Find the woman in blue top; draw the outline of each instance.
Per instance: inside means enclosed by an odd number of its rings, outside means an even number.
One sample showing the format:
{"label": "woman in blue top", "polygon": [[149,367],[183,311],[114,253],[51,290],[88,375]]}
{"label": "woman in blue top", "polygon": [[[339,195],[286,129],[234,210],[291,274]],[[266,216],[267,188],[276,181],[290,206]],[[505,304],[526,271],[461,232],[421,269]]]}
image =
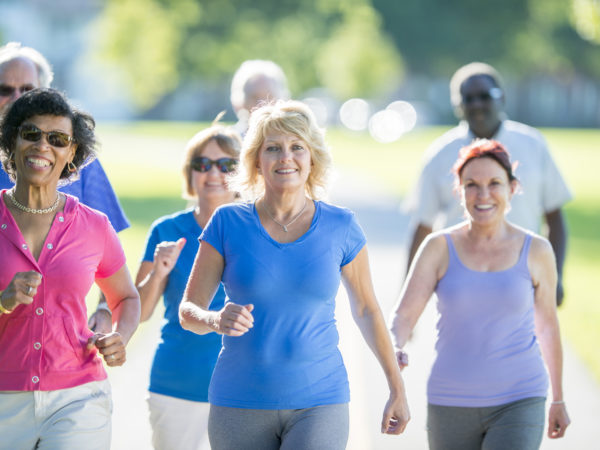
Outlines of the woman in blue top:
{"label": "woman in blue top", "polygon": [[500,143],[483,139],[462,149],[454,167],[457,183],[467,220],[455,226],[430,235],[421,246],[409,272],[392,324],[400,366],[407,366],[408,360],[402,349],[431,295],[437,293],[439,317],[436,356],[428,382],[428,435],[430,449],[509,449],[532,450],[539,448],[544,430],[544,408],[548,385],[545,363],[549,372],[553,399],[549,410],[548,433],[549,438],[562,438],[569,423],[562,392],[562,354],[556,307],[557,270],[552,247],[546,239],[506,222],[505,215],[518,185],[507,151]]}
{"label": "woman in blue top", "polygon": [[[255,200],[249,203],[223,206],[217,210],[201,236],[201,244],[180,310],[182,327],[199,334],[215,332],[223,335],[223,345],[209,389],[209,438],[213,449],[344,449],[347,441],[349,392],[347,374],[338,347],[338,336],[334,314],[335,299],[341,277],[349,294],[355,321],[383,368],[390,390],[390,396],[384,409],[381,432],[397,435],[403,431],[409,418],[403,383],[383,317],[375,297],[371,281],[364,235],[352,212],[317,200],[325,185],[331,162],[324,136],[309,108],[300,102],[281,101],[255,110],[250,119],[250,127],[244,141],[239,175],[234,181],[235,186]],[[225,288],[227,304],[218,311],[209,311],[209,305],[221,280]]]}
{"label": "woman in blue top", "polygon": [[[216,125],[197,133],[187,144],[183,168],[184,184],[184,197],[194,201],[193,207],[159,219],[153,223],[148,236],[145,252],[137,274],[136,283],[142,303],[141,321],[149,320],[161,296],[165,304],[165,321],[161,331],[161,338],[152,365],[148,400],[153,434],[153,444],[155,449],[208,449],[207,427],[208,411],[208,385],[221,345],[221,337],[216,335],[201,336],[182,329],[178,319],[179,306],[198,246],[198,238],[209,219],[218,206],[234,201],[234,194],[227,188],[226,177],[236,166],[242,141],[234,130]],[[218,310],[223,306],[224,294],[222,286],[215,286],[216,292],[212,307]]]}

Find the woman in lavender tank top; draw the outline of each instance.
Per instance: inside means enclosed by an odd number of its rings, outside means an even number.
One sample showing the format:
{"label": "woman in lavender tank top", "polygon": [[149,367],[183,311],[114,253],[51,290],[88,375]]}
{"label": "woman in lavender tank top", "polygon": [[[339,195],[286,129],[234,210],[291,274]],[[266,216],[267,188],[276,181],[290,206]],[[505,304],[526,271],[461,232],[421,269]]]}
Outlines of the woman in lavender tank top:
{"label": "woman in lavender tank top", "polygon": [[552,394],[548,416],[548,437],[561,438],[570,422],[566,409],[562,389],[562,354],[555,299],[557,276],[554,254],[548,240],[505,221],[511,198],[519,186],[507,151],[499,142],[482,139],[462,149],[455,164],[456,186],[465,210],[466,222],[430,235],[421,246],[411,268],[392,321],[392,331],[400,366],[405,367],[409,361],[402,349],[430,297],[435,291],[439,315],[436,357],[428,382],[428,436],[430,449],[539,449],[544,427],[545,403],[549,380]]}

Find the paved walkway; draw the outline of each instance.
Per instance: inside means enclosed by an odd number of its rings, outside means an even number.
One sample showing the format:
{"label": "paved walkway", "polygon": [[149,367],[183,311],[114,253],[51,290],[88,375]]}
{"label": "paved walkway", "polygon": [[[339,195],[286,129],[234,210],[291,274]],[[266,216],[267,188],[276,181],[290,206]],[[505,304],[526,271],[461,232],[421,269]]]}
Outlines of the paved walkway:
{"label": "paved walkway", "polygon": [[[411,354],[411,365],[403,374],[407,387],[412,420],[402,436],[387,436],[379,433],[382,410],[387,397],[387,385],[376,360],[369,350],[352,319],[345,292],[342,288],[338,297],[337,317],[340,331],[340,346],[348,369],[352,396],[349,450],[427,449],[425,426],[426,406],[425,387],[428,374],[434,355],[435,310],[433,305],[428,305],[406,350]],[[407,218],[400,214],[397,206],[399,201],[383,192],[375,179],[367,178],[364,173],[345,173],[335,183],[331,198],[332,203],[346,206],[354,210],[367,235],[373,278],[379,301],[386,316],[392,311],[400,286],[408,232]],[[123,368],[109,369],[115,407],[113,417],[113,450],[143,450],[151,448],[145,398],[150,364],[157,339],[160,322],[158,309],[152,321],[143,325],[130,343],[128,362]],[[544,438],[542,450],[563,449],[586,449],[594,447],[598,434],[597,419],[600,408],[600,386],[565,342],[565,394],[572,423],[564,439],[555,441]]]}

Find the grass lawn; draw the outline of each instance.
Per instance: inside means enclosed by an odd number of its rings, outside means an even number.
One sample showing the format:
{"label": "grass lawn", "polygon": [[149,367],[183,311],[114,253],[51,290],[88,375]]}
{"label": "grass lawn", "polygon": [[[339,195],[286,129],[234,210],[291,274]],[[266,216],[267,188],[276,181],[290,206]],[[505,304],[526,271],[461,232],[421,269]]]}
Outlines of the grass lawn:
{"label": "grass lawn", "polygon": [[[570,236],[565,274],[565,305],[558,310],[563,333],[592,369],[596,377],[600,381],[600,355],[596,346],[600,339],[600,303],[597,299],[594,280],[600,273],[600,183],[597,172],[600,165],[599,130],[547,129],[542,131],[548,140],[554,156],[575,195],[575,200],[565,207]],[[135,275],[148,229],[154,219],[185,207],[185,201],[181,199],[181,181],[180,168],[184,144],[196,132],[207,124],[186,123],[142,122],[127,124],[100,124],[98,134],[103,145],[100,157],[121,200],[123,206],[132,224],[131,228],[121,233],[131,272]],[[327,133],[336,166],[363,170],[376,177],[398,197],[404,196],[418,177],[423,151],[435,137],[439,136],[448,127],[430,127],[416,130],[393,144],[379,144],[367,135],[333,128]]]}

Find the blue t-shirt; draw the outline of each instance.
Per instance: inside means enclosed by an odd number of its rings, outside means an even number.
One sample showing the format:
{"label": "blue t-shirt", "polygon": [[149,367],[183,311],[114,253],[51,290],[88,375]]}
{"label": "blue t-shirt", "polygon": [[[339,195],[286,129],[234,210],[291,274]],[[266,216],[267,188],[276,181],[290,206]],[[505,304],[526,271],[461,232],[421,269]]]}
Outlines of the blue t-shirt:
{"label": "blue t-shirt", "polygon": [[[156,220],[151,227],[147,241],[143,261],[153,262],[155,246],[164,241],[175,241],[183,237],[187,240],[173,269],[168,277],[163,296],[165,307],[165,319],[161,331],[161,336],[152,365],[149,390],[156,393],[189,400],[208,402],[208,386],[221,346],[221,336],[215,333],[199,335],[183,329],[179,322],[178,311],[199,245],[198,238],[202,231],[194,217],[192,208]],[[225,294],[221,285],[211,304],[210,309],[218,310],[223,307]]]}
{"label": "blue t-shirt", "polygon": [[[97,159],[81,170],[79,179],[58,188],[61,192],[75,196],[84,204],[106,214],[114,229],[118,232],[129,227],[130,225],[104,170],[99,161]],[[0,189],[10,189],[14,184],[0,165]]]}
{"label": "blue t-shirt", "polygon": [[219,406],[259,409],[297,409],[329,404],[349,402],[349,388],[346,370],[338,346],[338,335],[335,317],[335,298],[340,284],[341,267],[351,262],[366,243],[365,235],[350,210],[315,201],[315,212],[309,230],[295,242],[279,243],[272,239],[260,222],[254,203],[227,205],[217,209],[200,238],[211,245],[223,256],[225,264],[222,279],[228,301],[238,304],[253,304],[254,327],[240,337],[223,336],[223,345],[209,389],[209,402]]}

